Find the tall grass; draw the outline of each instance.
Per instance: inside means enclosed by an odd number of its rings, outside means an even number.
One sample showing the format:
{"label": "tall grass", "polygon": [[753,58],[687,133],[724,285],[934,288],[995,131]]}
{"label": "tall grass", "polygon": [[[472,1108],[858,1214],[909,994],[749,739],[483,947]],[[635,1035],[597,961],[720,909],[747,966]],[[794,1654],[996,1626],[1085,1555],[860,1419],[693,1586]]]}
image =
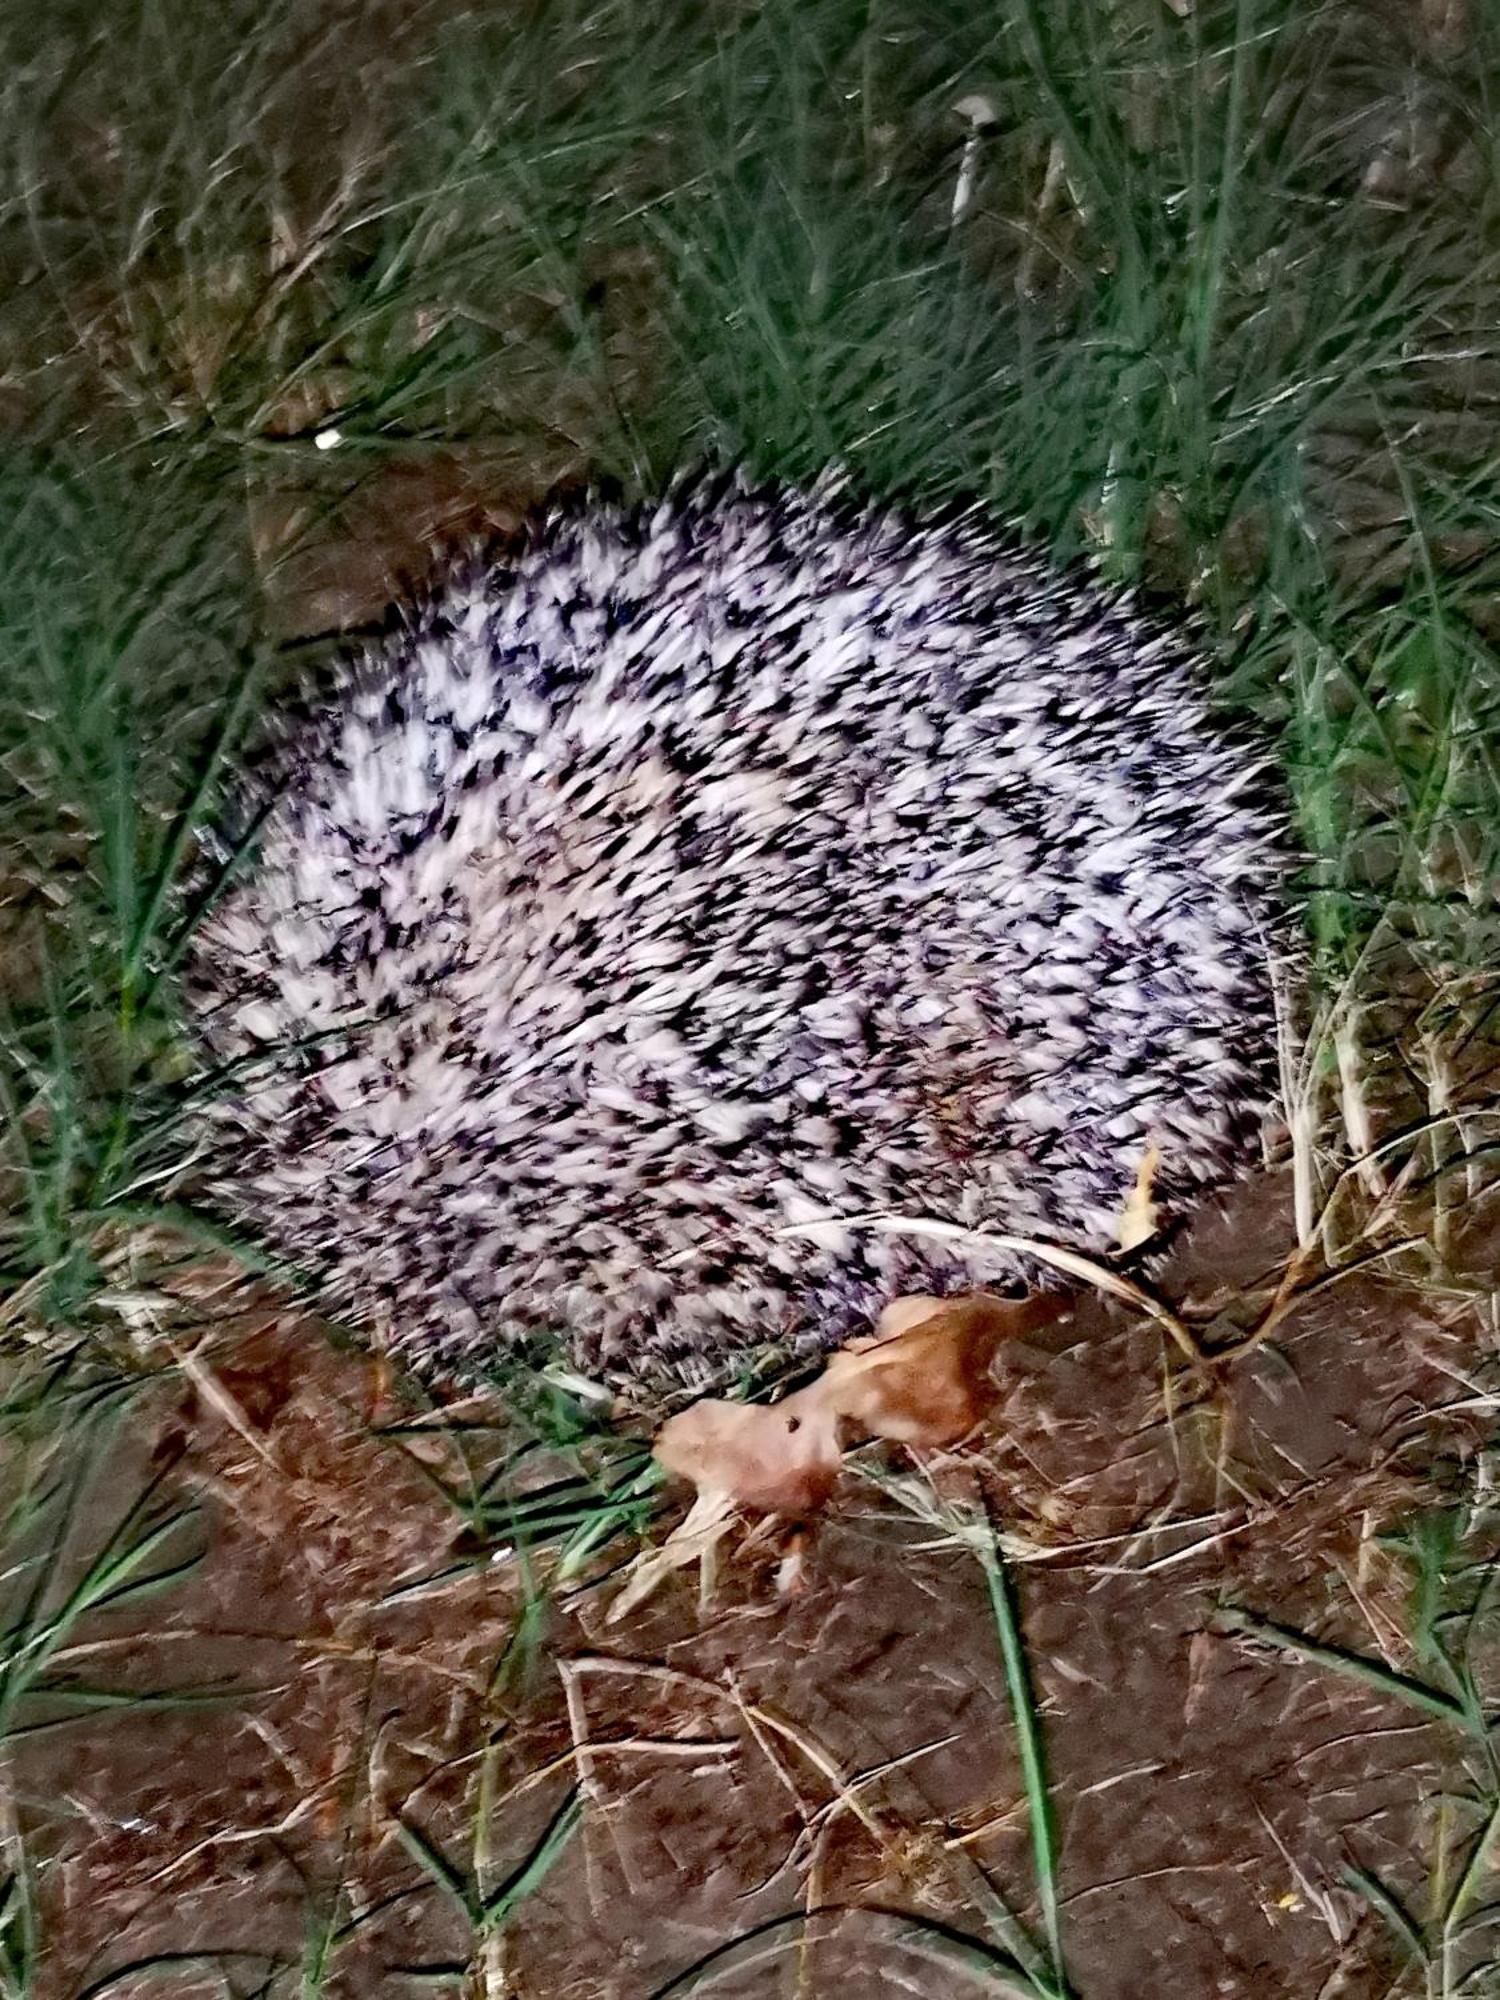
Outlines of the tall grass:
{"label": "tall grass", "polygon": [[[258,706],[257,638],[280,618],[294,545],[266,533],[267,506],[286,501],[303,541],[334,541],[359,498],[442,448],[526,492],[561,474],[607,474],[641,490],[704,454],[799,478],[835,461],[871,490],[975,494],[1055,548],[1194,612],[1223,663],[1226,698],[1258,713],[1284,751],[1321,1009],[1292,1072],[1312,1127],[1328,1112],[1357,1113],[1393,986],[1429,1010],[1400,1055],[1429,1110],[1462,1101],[1488,1030],[1500,800],[1494,749],[1496,536],[1490,435],[1499,244],[1490,107],[1497,47],[1485,29],[1457,63],[1436,47],[1376,48],[1359,9],[1238,0],[1174,11],[1134,0],[975,10],[824,0],[751,9],[598,5],[413,20],[404,43],[306,32],[295,9],[205,14],[180,0],[132,0],[92,29],[82,14],[13,50],[0,259],[15,280],[8,341],[19,409],[5,454],[0,701],[9,789],[0,845],[39,910],[9,996],[6,1113],[17,1200],[10,1273],[47,1271],[54,1307],[81,1300],[79,1244],[107,1206],[135,1199],[177,1058],[164,1011],[185,912],[175,892],[192,833]],[[972,199],[955,220],[955,174],[973,137]]]}
{"label": "tall grass", "polygon": [[[156,1113],[138,1061],[183,914],[173,895],[188,838],[255,706],[254,653],[289,554],[256,538],[268,496],[297,494],[304,535],[334,536],[351,499],[438,446],[473,449],[522,485],[572,470],[647,488],[687,458],[727,455],[796,478],[837,460],[870,489],[976,494],[1057,548],[1196,611],[1222,655],[1228,696],[1260,712],[1283,745],[1325,1008],[1299,1077],[1316,1100],[1394,963],[1470,1032],[1492,954],[1500,792],[1495,765],[1493,338],[1499,250],[1492,151],[1493,34],[1464,53],[1374,47],[1359,9],[1245,0],[1174,11],[1137,0],[937,10],[885,4],[638,9],[621,1],[416,21],[393,54],[372,37],[308,36],[295,9],[204,13],[180,0],[131,0],[102,25],[68,17],[13,52],[2,258],[15,280],[8,341],[22,408],[5,457],[0,692],[11,793],[0,829],[5,854],[70,920],[41,925],[7,1036],[10,1145],[26,1190],[20,1262],[68,1270],[72,1214],[120,1198],[142,1121]],[[989,106],[968,212],[952,216],[966,100]],[[1413,101],[1449,164],[1398,175]],[[1434,1102],[1456,1086],[1426,1050],[1420,1084]],[[67,457],[37,446],[71,430]]]}
{"label": "tall grass", "polygon": [[168,983],[188,914],[178,890],[198,815],[210,810],[226,760],[242,740],[255,706],[256,658],[232,533],[220,546],[224,501],[172,463],[151,480],[77,450],[12,456],[0,466],[0,752],[7,778],[0,840],[9,899],[5,977],[0,983],[0,1089],[11,1202],[0,1234],[4,1278],[65,1324],[81,1310],[97,1275],[91,1244],[112,1210],[136,1203],[149,1140],[165,1131],[183,1074]]}

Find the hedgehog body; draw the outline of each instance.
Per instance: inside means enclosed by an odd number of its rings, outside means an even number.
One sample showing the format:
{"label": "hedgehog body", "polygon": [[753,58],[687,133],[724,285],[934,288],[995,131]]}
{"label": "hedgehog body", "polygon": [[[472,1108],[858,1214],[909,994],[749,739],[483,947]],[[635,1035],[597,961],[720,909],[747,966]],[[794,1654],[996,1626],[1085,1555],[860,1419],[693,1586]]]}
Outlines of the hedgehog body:
{"label": "hedgehog body", "polygon": [[709,1383],[767,1344],[810,1353],[848,1339],[893,1295],[1011,1285],[1036,1275],[984,1231],[1108,1248],[1146,1148],[1158,1149],[1157,1199],[1177,1210],[1241,1159],[1268,1101],[1279,852],[1254,760],[1211,721],[1190,647],[1085,578],[1058,571],[974,511],[934,516],[725,481],[688,486],[634,511],[593,504],[543,516],[520,552],[461,569],[345,672],[333,698],[281,728],[252,855],[198,931],[187,989],[201,1034],[234,1081],[216,1097],[207,1149],[214,1198],[320,1280],[328,1305],[415,1359],[462,1371],[503,1350],[559,1343],[581,1367],[624,1381]]}

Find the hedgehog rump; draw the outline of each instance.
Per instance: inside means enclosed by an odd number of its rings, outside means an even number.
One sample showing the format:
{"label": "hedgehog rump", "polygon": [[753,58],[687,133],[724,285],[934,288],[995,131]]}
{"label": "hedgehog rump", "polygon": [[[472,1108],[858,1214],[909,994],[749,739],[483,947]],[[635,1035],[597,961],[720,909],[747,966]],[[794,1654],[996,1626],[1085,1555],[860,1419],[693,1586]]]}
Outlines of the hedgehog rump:
{"label": "hedgehog rump", "polygon": [[463,567],[341,674],[331,696],[290,724],[243,806],[262,818],[253,855],[196,933],[187,990],[198,1033],[238,1080],[213,1106],[208,1144],[211,1197],[317,1276],[327,1304],[415,1360],[469,1372],[494,1354],[561,1344],[579,1365],[625,1381],[710,1383],[762,1346],[821,1352],[862,1330],[892,1295],[1011,1285],[1027,1275],[1013,1256],[982,1245],[870,1230],[858,1219],[893,1213],[1107,1248],[1147,1145],[1159,1147],[1158,1200],[1176,1210],[1232,1172],[1270,1099],[1274,1029],[1269,977],[1282,859],[1258,764],[1212,721],[1191,647],[1090,580],[1049,566],[973,509],[936,515],[717,481],[636,509],[579,505],[544,515],[516,552]]}

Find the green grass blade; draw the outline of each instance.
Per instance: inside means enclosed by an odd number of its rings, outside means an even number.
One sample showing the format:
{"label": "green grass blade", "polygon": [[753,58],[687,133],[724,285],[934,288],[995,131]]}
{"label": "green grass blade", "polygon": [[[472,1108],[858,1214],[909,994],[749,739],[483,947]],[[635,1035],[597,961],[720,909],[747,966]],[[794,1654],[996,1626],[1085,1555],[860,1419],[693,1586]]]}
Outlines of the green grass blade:
{"label": "green grass blade", "polygon": [[827,1906],[810,1915],[802,1911],[772,1919],[709,1953],[653,1992],[649,2000],[684,2000],[731,1976],[771,1967],[789,1954],[802,1951],[818,1931],[846,1921],[896,1952],[910,1953],[932,1964],[959,1970],[981,1990],[1015,2000],[1062,2000],[1061,1989],[1032,1977],[1005,1953],[933,1920],[892,1911],[855,1906]]}
{"label": "green grass blade", "polygon": [[432,1881],[464,1912],[472,1927],[477,1930],[482,1915],[475,1892],[467,1877],[417,1825],[402,1815],[398,1815],[395,1822],[398,1836],[413,1858]]}
{"label": "green grass blade", "polygon": [[1420,1928],[1393,1892],[1372,1871],[1350,1864],[1343,1869],[1343,1878],[1347,1886],[1360,1896],[1383,1918],[1398,1941],[1414,1963],[1425,1966],[1432,1960]]}
{"label": "green grass blade", "polygon": [[191,1982],[200,1982],[204,1972],[217,1972],[226,1977],[229,1967],[260,1973],[262,1978],[250,1991],[267,1994],[274,1975],[293,1968],[292,1962],[266,1951],[228,1948],[160,1952],[132,1959],[93,1979],[76,1991],[71,2000],[121,2000],[144,2000],[145,1994]]}
{"label": "green grass blade", "polygon": [[1054,1812],[1043,1743],[1013,1585],[991,1530],[974,1538],[973,1547],[984,1575],[1003,1660],[1011,1719],[1021,1762],[1040,1909],[1054,1977],[1060,1994],[1068,1991],[1062,1948],[1059,1903],[1057,1840]]}
{"label": "green grass blade", "polygon": [[1467,1732],[1471,1721],[1466,1705],[1422,1681],[1400,1673],[1353,1651],[1317,1642],[1301,1632],[1230,1606],[1215,1613],[1216,1629],[1258,1640],[1311,1664],[1321,1666],[1347,1678],[1355,1679]]}
{"label": "green grass blade", "polygon": [[1489,1866],[1496,1836],[1500,1831],[1500,1796],[1492,1801],[1484,1822],[1474,1840],[1467,1860],[1456,1882],[1442,1917],[1442,1932],[1445,1951],[1451,1951],[1459,1928],[1472,1902],[1482,1876]]}
{"label": "green grass blade", "polygon": [[581,1796],[576,1786],[566,1797],[531,1851],[513,1873],[485,1898],[480,1909],[477,1928],[482,1936],[492,1936],[504,1927],[518,1906],[537,1889],[556,1864],[581,1825],[583,1808]]}

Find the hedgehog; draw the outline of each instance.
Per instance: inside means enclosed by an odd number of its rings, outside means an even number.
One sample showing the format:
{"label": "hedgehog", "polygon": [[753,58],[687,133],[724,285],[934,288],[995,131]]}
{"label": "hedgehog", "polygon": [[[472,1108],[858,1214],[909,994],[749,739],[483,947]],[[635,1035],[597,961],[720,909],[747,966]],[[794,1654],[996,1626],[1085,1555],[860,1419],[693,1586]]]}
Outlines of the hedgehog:
{"label": "hedgehog", "polygon": [[209,1200],[307,1274],[329,1311],[419,1367],[475,1378],[516,1357],[549,1356],[604,1382],[666,1392],[724,1384],[764,1354],[813,1358],[863,1332],[893,1297],[1034,1287],[1038,1269],[997,1234],[1107,1252],[1148,1155],[1158,1216],[1180,1216],[1245,1162],[1275,1095],[1273,979],[1283,902],[1282,821],[1260,747],[1215,717],[1200,649],[1179,629],[1083,571],[1056,565],[976,503],[932,508],[862,499],[831,478],[801,490],[720,474],[684,480],[643,504],[576,498],[543,507],[512,545],[462,558],[338,667],[317,700],[287,707],[219,825],[220,851],[239,858],[195,936],[184,990],[215,1076],[202,1150]]}

